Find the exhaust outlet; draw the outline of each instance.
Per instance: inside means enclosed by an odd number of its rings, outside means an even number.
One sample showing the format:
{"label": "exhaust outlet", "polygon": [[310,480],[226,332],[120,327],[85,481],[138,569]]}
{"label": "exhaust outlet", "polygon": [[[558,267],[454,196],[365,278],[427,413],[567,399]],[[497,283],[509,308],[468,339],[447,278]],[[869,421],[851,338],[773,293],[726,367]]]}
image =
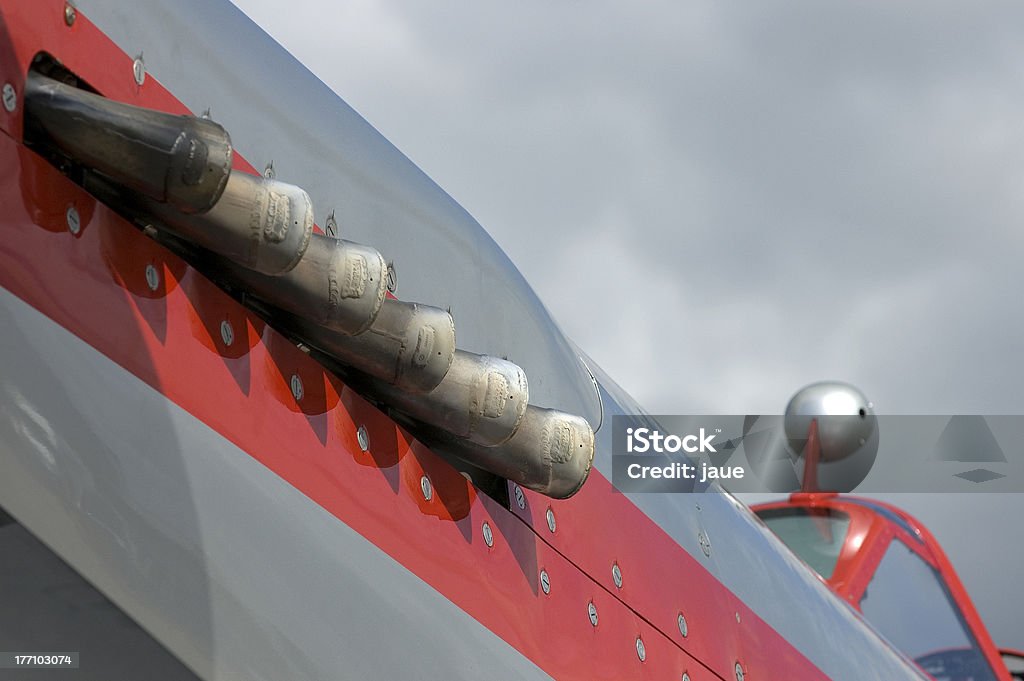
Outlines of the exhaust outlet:
{"label": "exhaust outlet", "polygon": [[313,233],[304,255],[296,266],[286,273],[278,276],[269,276],[241,268],[232,268],[232,274],[246,286],[253,296],[307,320],[347,335],[356,335],[368,329],[381,309],[387,290],[387,265],[381,254],[373,248]]}
{"label": "exhaust outlet", "polygon": [[346,336],[291,314],[280,320],[306,342],[340,363],[401,390],[420,394],[429,392],[439,385],[452,364],[455,352],[455,328],[451,315],[443,310],[428,306],[385,298],[375,319],[366,331],[354,336]]}
{"label": "exhaust outlet", "polygon": [[25,84],[25,106],[26,136],[54,147],[77,162],[155,201],[169,205],[184,213],[202,213],[213,207],[221,196],[230,175],[233,155],[230,137],[223,127],[209,120],[155,111],[113,101],[30,71]]}
{"label": "exhaust outlet", "polygon": [[507,442],[520,427],[528,404],[528,381],[523,369],[508,361],[456,349],[450,369],[437,387],[425,395],[410,395],[389,386],[375,386],[374,391],[390,406],[421,422],[441,429],[457,437],[485,447],[492,447]]}

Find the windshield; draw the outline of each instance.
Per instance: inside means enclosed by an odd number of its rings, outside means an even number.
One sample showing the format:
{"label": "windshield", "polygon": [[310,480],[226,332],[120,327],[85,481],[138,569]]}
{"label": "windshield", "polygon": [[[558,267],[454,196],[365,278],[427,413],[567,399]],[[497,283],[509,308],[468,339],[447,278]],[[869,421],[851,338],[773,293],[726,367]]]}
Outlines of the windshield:
{"label": "windshield", "polygon": [[939,681],[995,681],[996,677],[988,665],[938,573],[902,541],[893,539],[859,604],[863,615],[877,630],[897,648],[916,661],[932,676]]}
{"label": "windshield", "polygon": [[837,564],[840,551],[845,540],[850,521],[849,516],[845,512],[824,508],[789,507],[785,508],[760,510],[756,513],[778,537],[816,572],[826,580],[831,578]]}

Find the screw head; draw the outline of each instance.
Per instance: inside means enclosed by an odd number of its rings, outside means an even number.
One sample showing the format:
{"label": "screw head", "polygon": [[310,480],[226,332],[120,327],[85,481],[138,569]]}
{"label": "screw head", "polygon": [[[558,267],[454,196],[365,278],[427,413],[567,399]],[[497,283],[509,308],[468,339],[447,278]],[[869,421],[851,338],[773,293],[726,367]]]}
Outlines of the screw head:
{"label": "screw head", "polygon": [[66,223],[71,234],[76,236],[80,233],[81,229],[80,215],[74,205],[69,205],[66,211]]}
{"label": "screw head", "polygon": [[682,636],[685,638],[688,636],[688,627],[687,622],[683,614],[679,613],[677,618],[677,622],[678,628]]}
{"label": "screw head", "polygon": [[708,536],[704,531],[700,531],[698,535],[698,540],[700,547],[702,551],[706,557],[710,557],[711,551],[711,544]]}
{"label": "screw head", "polygon": [[744,672],[742,667],[740,663],[736,661],[735,668],[735,673],[736,681],[744,681]]}
{"label": "screw head", "polygon": [[735,614],[735,618],[738,625],[739,624],[741,620],[740,614],[737,611]]}
{"label": "screw head", "polygon": [[370,445],[368,431],[364,425],[360,425],[357,429],[357,439],[360,449],[364,452],[368,451]]}
{"label": "screw head", "polygon": [[263,175],[265,179],[275,179],[276,175],[276,172],[274,168],[274,164],[272,160],[266,165]]}
{"label": "screw head", "polygon": [[298,374],[293,374],[290,379],[290,388],[293,396],[296,401],[302,401],[304,394],[304,389],[302,381]]}
{"label": "screw head", "polygon": [[397,274],[393,263],[389,262],[387,265],[387,290],[394,295],[397,289]]}
{"label": "screw head", "polygon": [[556,531],[556,522],[555,515],[552,508],[548,507],[546,511],[546,520],[549,531],[553,533]]}
{"label": "screw head", "polygon": [[488,547],[493,547],[494,542],[493,533],[491,528],[488,522],[484,522],[482,527],[482,531],[483,537],[485,542]]}
{"label": "screw head", "polygon": [[421,489],[423,496],[426,501],[430,501],[433,495],[432,486],[430,481],[428,477],[425,475],[421,477]]}
{"label": "screw head", "polygon": [[598,613],[595,604],[591,601],[588,605],[588,615],[592,626],[596,627],[598,623]]}
{"label": "screw head", "polygon": [[2,90],[2,99],[4,107],[8,112],[14,112],[17,106],[17,94],[12,84],[10,83],[4,83]]}
{"label": "screw head", "polygon": [[646,653],[645,646],[641,638],[637,636],[636,643],[636,650],[638,658],[641,662],[645,661],[646,657]]}
{"label": "screw head", "polygon": [[70,4],[66,4],[64,8],[64,19],[65,23],[68,27],[72,26],[75,22],[77,15],[75,8]]}
{"label": "screw head", "polygon": [[620,568],[617,563],[613,563],[612,570],[612,575],[614,584],[617,588],[621,588],[623,581],[622,573]]}
{"label": "screw head", "polygon": [[220,332],[222,340],[225,346],[231,346],[234,340],[234,334],[232,324],[227,320],[223,320],[220,325]]}
{"label": "screw head", "polygon": [[540,573],[540,582],[542,590],[546,594],[550,594],[550,583],[549,576],[546,570],[542,569]]}
{"label": "screw head", "polygon": [[337,236],[337,223],[333,209],[326,219],[324,229],[326,235],[333,238]]}
{"label": "screw head", "polygon": [[514,484],[514,497],[517,505],[521,510],[525,510],[526,506],[525,495],[522,489],[518,484]]}
{"label": "screw head", "polygon": [[681,681],[691,681],[689,676],[688,673],[684,672],[682,676],[682,677]]}
{"label": "screw head", "polygon": [[142,55],[140,54],[133,62],[133,76],[135,81],[138,86],[142,86],[144,84],[146,77],[146,71]]}
{"label": "screw head", "polygon": [[148,287],[151,291],[156,292],[160,284],[160,279],[159,274],[156,268],[153,264],[147,264],[145,271],[145,276]]}

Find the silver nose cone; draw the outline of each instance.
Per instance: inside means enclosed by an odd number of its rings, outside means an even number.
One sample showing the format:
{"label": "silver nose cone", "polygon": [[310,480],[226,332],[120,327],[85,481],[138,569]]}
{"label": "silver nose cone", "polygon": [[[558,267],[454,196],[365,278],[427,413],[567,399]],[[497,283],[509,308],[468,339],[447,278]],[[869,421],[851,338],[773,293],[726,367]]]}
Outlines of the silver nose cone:
{"label": "silver nose cone", "polygon": [[851,385],[835,381],[823,381],[806,386],[792,397],[785,410],[784,428],[792,451],[797,455],[801,453],[807,440],[812,420],[817,420],[821,459],[825,462],[839,461],[857,453],[871,441],[877,429],[877,420],[873,412],[873,406],[859,389]]}

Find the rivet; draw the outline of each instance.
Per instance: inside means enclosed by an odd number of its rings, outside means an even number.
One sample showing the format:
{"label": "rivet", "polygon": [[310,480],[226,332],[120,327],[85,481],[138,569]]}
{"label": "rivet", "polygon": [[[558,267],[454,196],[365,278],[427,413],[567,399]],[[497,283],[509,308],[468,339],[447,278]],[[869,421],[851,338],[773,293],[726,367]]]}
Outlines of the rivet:
{"label": "rivet", "polygon": [[393,263],[389,262],[387,265],[387,290],[394,295],[397,289],[397,274]]}
{"label": "rivet", "polygon": [[142,53],[133,62],[133,76],[135,81],[138,86],[142,86],[144,84],[146,77],[146,71]]}
{"label": "rivet", "polygon": [[360,449],[364,452],[368,452],[370,444],[368,432],[364,425],[360,425],[357,429],[357,439]]}
{"label": "rivet", "polygon": [[220,331],[222,340],[225,346],[231,346],[234,340],[234,330],[229,320],[223,320],[220,325]]}
{"label": "rivet", "polygon": [[271,160],[266,166],[263,174],[265,179],[275,179],[276,173],[274,166],[273,160]]}
{"label": "rivet", "polygon": [[546,519],[548,528],[550,532],[554,533],[556,530],[556,521],[554,513],[552,509],[549,506],[546,511]]}
{"label": "rivet", "polygon": [[296,401],[302,401],[304,394],[304,389],[301,378],[297,374],[293,374],[290,379],[290,386],[293,396]]}
{"label": "rivet", "polygon": [[75,22],[77,15],[75,8],[70,4],[66,4],[64,10],[64,19],[65,23],[68,27],[72,26]]}
{"label": "rivet", "polygon": [[334,210],[332,210],[328,215],[325,221],[325,234],[332,238],[337,236],[337,223]]}
{"label": "rivet", "polygon": [[77,236],[80,232],[81,229],[80,216],[74,205],[70,205],[66,211],[66,222],[70,233]]}
{"label": "rivet", "polygon": [[709,539],[707,535],[704,531],[700,531],[698,535],[698,540],[700,547],[702,551],[706,557],[710,557],[711,551],[711,544]]}
{"label": "rivet", "polygon": [[154,292],[158,289],[160,282],[159,274],[156,268],[153,264],[147,264],[145,271],[145,276],[149,289]]}
{"label": "rivet", "polygon": [[595,604],[591,601],[588,605],[588,613],[590,621],[592,626],[596,627],[598,623],[598,614],[597,609]]}
{"label": "rivet", "polygon": [[685,638],[688,636],[688,627],[687,622],[683,614],[679,613],[677,618],[677,622],[678,628],[682,636]]}
{"label": "rivet", "polygon": [[432,486],[430,481],[428,477],[425,475],[421,477],[421,488],[423,496],[426,501],[430,501],[433,495]]}
{"label": "rivet", "polygon": [[14,112],[17,106],[17,94],[12,84],[10,83],[4,83],[2,90],[2,97],[4,108],[9,112]]}
{"label": "rivet", "polygon": [[735,614],[735,618],[738,625],[739,624],[741,620],[740,614],[737,611]]}
{"label": "rivet", "polygon": [[735,668],[735,673],[736,681],[744,681],[744,674],[743,669],[740,663],[736,661]]}
{"label": "rivet", "polygon": [[550,594],[550,583],[548,573],[542,569],[540,573],[540,583],[542,589],[545,594]]}
{"label": "rivet", "polygon": [[525,510],[526,504],[525,495],[522,489],[518,484],[514,484],[514,495],[517,506],[522,510]]}
{"label": "rivet", "polygon": [[482,531],[483,537],[485,542],[488,547],[493,547],[494,542],[493,533],[491,528],[488,522],[484,522],[482,526]]}
{"label": "rivet", "polygon": [[637,636],[636,643],[636,650],[638,658],[641,662],[645,661],[646,657],[646,653],[645,646],[641,638]]}
{"label": "rivet", "polygon": [[623,581],[622,573],[620,568],[617,563],[613,563],[612,570],[613,582],[617,588],[621,588]]}

